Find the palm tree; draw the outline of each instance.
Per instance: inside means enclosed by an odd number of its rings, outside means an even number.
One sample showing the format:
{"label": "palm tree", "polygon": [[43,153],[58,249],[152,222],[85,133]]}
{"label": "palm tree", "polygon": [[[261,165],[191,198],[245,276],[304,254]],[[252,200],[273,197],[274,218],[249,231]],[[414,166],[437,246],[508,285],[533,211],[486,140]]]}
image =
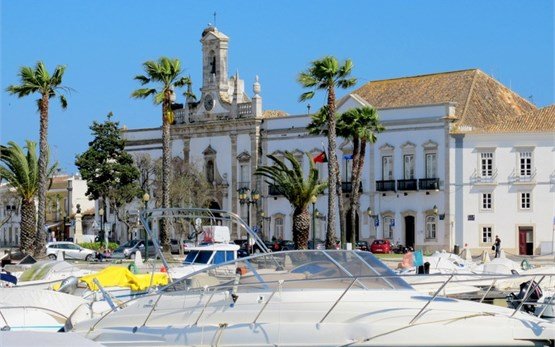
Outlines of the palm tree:
{"label": "palm tree", "polygon": [[[26,141],[26,147],[27,151],[25,154],[23,149],[14,142],[9,142],[7,146],[0,146],[0,176],[4,179],[16,190],[16,194],[21,198],[21,212],[20,245],[22,252],[29,253],[33,250],[37,237],[45,240],[43,228],[41,233],[35,233],[36,223],[36,213],[35,198],[39,189],[38,166],[38,162],[36,154],[36,143],[31,141]],[[56,168],[56,163],[47,170],[47,177],[51,177]],[[47,152],[47,166],[48,164],[48,150]]]}
{"label": "palm tree", "polygon": [[351,181],[352,185],[352,192],[350,196],[351,214],[350,222],[351,220],[350,230],[352,231],[350,242],[354,245],[356,241],[356,214],[359,208],[359,201],[360,193],[358,188],[360,184],[362,170],[364,163],[367,142],[374,143],[377,139],[376,134],[385,130],[379,119],[376,109],[369,106],[365,106],[360,108],[351,109],[341,115],[338,120],[337,125],[337,134],[343,138],[350,139],[353,143],[353,156]]}
{"label": "palm tree", "polygon": [[65,71],[65,66],[57,66],[51,76],[43,63],[44,62],[38,61],[34,69],[30,67],[21,67],[19,74],[21,84],[8,86],[7,91],[11,94],[17,95],[20,98],[33,93],[39,93],[41,97],[37,100],[38,108],[40,115],[40,132],[39,149],[38,172],[38,201],[37,224],[34,255],[38,257],[44,256],[45,252],[43,235],[45,224],[46,191],[47,181],[48,144],[47,139],[48,131],[49,99],[58,95],[63,109],[67,108],[67,100],[63,94],[57,94],[61,90],[68,91],[69,89],[61,85],[63,76]]}
{"label": "palm tree", "polygon": [[[168,208],[170,204],[170,170],[171,162],[170,139],[170,125],[174,120],[173,113],[171,108],[173,91],[174,87],[182,87],[191,83],[189,77],[181,77],[181,62],[177,59],[171,59],[166,57],[162,57],[155,61],[147,61],[143,65],[146,75],[138,75],[134,78],[139,81],[143,86],[149,83],[156,83],[160,85],[160,89],[150,88],[143,88],[135,90],[131,96],[135,98],[146,98],[152,95],[154,103],[157,105],[162,104],[162,138],[163,144],[162,153],[162,208]],[[165,251],[169,251],[170,247],[168,235],[168,226],[167,219],[163,219],[162,226],[160,233],[160,241]]]}
{"label": "palm tree", "polygon": [[263,176],[271,180],[265,182],[271,185],[275,185],[284,196],[291,204],[294,210],[293,215],[293,240],[297,249],[307,249],[308,243],[310,224],[310,215],[308,211],[308,206],[311,201],[311,197],[320,194],[327,187],[327,183],[320,183],[318,180],[318,171],[314,166],[312,157],[309,153],[305,153],[309,159],[310,167],[306,180],[301,165],[291,152],[285,152],[285,158],[289,161],[291,169],[281,160],[272,155],[266,156],[275,163],[271,166],[264,166],[260,167],[255,171],[255,175]]}
{"label": "palm tree", "polygon": [[315,94],[315,90],[324,90],[327,95],[327,105],[328,151],[329,155],[328,164],[328,181],[329,185],[328,206],[328,221],[326,239],[326,248],[333,248],[335,245],[335,212],[335,207],[337,180],[338,165],[336,155],[336,118],[332,115],[335,115],[335,87],[346,89],[356,84],[356,79],[349,77],[353,66],[352,62],[348,58],[341,66],[335,57],[327,56],[319,60],[313,61],[307,70],[299,74],[298,81],[304,88],[312,88],[313,90],[303,93],[300,97],[300,101],[305,101],[313,98]]}

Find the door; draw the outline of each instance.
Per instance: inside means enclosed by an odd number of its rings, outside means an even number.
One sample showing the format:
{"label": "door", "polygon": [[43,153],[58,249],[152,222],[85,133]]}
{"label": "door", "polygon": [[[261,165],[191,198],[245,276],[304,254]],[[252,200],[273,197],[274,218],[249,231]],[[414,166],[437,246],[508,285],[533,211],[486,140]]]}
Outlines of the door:
{"label": "door", "polygon": [[519,255],[533,255],[534,253],[533,227],[527,226],[519,227]]}
{"label": "door", "polygon": [[414,248],[415,244],[415,220],[414,216],[407,216],[403,219],[405,220],[405,246]]}

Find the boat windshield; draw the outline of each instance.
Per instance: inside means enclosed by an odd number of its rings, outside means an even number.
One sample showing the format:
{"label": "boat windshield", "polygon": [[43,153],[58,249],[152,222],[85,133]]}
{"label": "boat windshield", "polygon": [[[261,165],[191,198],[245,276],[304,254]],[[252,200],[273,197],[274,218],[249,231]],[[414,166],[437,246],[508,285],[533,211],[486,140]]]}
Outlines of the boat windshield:
{"label": "boat windshield", "polygon": [[[267,289],[279,284],[283,290],[290,288],[345,288],[345,284],[367,289],[391,290],[402,289],[411,289],[412,287],[390,269],[370,252],[341,250],[301,250],[279,252],[263,253],[249,257],[224,262],[220,264],[213,265],[184,277],[165,287],[163,291],[191,290],[195,288],[218,287],[232,287],[237,291]],[[185,260],[185,264],[198,263],[201,258],[207,262],[212,254],[208,251],[191,251]],[[211,255],[202,255],[201,252],[209,252]]]}

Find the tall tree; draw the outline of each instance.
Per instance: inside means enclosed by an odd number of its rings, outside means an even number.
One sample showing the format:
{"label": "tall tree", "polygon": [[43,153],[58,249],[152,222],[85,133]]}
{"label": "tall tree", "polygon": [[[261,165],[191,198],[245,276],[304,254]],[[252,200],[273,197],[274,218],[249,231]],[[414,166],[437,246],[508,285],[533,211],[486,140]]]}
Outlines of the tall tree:
{"label": "tall tree", "polygon": [[318,180],[318,171],[315,167],[311,155],[306,152],[310,165],[306,179],[301,165],[292,153],[286,152],[285,157],[289,162],[291,168],[278,158],[272,155],[266,156],[275,163],[271,166],[261,166],[255,171],[255,175],[263,176],[269,179],[266,183],[276,186],[293,207],[293,239],[296,249],[307,249],[310,225],[310,215],[308,211],[308,206],[311,201],[312,196],[317,196],[327,187],[327,183],[320,183]]}
{"label": "tall tree", "polygon": [[[141,88],[136,90],[132,93],[132,97],[137,98],[146,98],[153,95],[153,100],[156,105],[162,104],[162,136],[163,148],[162,163],[163,167],[162,174],[162,207],[166,208],[170,207],[170,171],[171,161],[170,138],[170,125],[174,120],[172,109],[172,97],[174,88],[178,87],[182,87],[191,83],[189,78],[180,76],[182,72],[179,59],[171,59],[166,57],[162,57],[155,61],[147,61],[143,65],[146,75],[138,75],[134,78],[139,81],[143,86],[152,83],[159,85],[159,89],[151,88]],[[165,252],[170,250],[170,241],[168,235],[168,226],[167,219],[163,219],[160,234],[160,240]]]}
{"label": "tall tree", "polygon": [[[336,159],[336,191],[338,198],[338,202],[340,221],[339,220],[341,245],[345,245],[347,241],[346,238],[346,211],[344,201],[342,183],[341,174],[338,161]],[[328,137],[327,125],[328,107],[326,104],[317,112],[311,116],[312,120],[307,127],[310,134],[320,135],[321,133]],[[326,241],[327,244],[334,245],[335,243],[335,234],[333,239]],[[336,123],[339,116],[335,113]],[[337,132],[337,125],[336,130]]]}
{"label": "tall tree", "polygon": [[90,128],[94,138],[89,144],[89,148],[83,153],[77,156],[75,163],[83,179],[87,181],[88,188],[85,195],[91,200],[101,200],[104,208],[107,202],[116,214],[123,205],[142,195],[142,191],[138,183],[139,171],[134,164],[132,156],[125,151],[125,141],[122,137],[118,122],[111,121],[112,113],[110,112],[103,123],[93,122]]}
{"label": "tall tree", "polygon": [[360,108],[351,109],[341,115],[338,120],[337,127],[337,132],[339,136],[351,140],[353,144],[353,156],[351,176],[352,190],[350,197],[350,217],[351,243],[355,244],[357,231],[356,226],[356,216],[360,203],[359,201],[360,193],[358,188],[360,184],[362,169],[364,164],[366,148],[367,143],[374,143],[377,139],[376,134],[386,130],[380,122],[378,114],[375,108],[369,106],[365,106]]}
{"label": "tall tree", "polygon": [[[45,241],[46,237],[44,229],[39,233],[35,232],[36,224],[36,210],[35,199],[39,188],[38,167],[38,162],[36,154],[36,143],[31,141],[26,141],[26,154],[20,146],[13,142],[9,142],[7,146],[0,146],[0,176],[4,179],[15,189],[17,194],[21,199],[21,213],[20,246],[22,252],[27,253],[36,252],[35,244],[37,244],[36,238],[39,237]],[[55,164],[46,170],[46,177],[52,177],[57,165]],[[47,151],[46,163],[48,167],[48,151]]]}
{"label": "tall tree", "polygon": [[67,108],[67,101],[64,95],[59,91],[68,91],[69,89],[61,85],[63,76],[65,71],[65,66],[57,66],[51,76],[42,61],[39,61],[34,68],[25,66],[20,68],[18,75],[20,79],[20,84],[8,86],[7,91],[11,94],[16,95],[20,98],[30,94],[39,93],[41,97],[37,101],[40,118],[39,162],[38,163],[38,202],[37,225],[34,254],[39,257],[44,256],[45,252],[45,241],[42,235],[45,229],[45,215],[48,155],[48,144],[47,139],[48,131],[49,99],[59,95],[60,102],[63,109]]}
{"label": "tall tree", "polygon": [[335,103],[336,99],[335,90],[337,87],[345,89],[351,87],[356,83],[356,79],[349,77],[353,66],[352,62],[348,59],[341,65],[334,56],[326,56],[323,58],[312,62],[310,67],[305,71],[300,73],[297,80],[305,88],[314,89],[300,95],[300,101],[305,101],[313,98],[316,90],[324,90],[327,96],[327,105],[328,149],[329,156],[328,165],[328,181],[329,185],[328,206],[328,217],[326,241],[326,247],[331,248],[335,247],[335,216],[336,194],[338,165],[336,155],[336,132]]}

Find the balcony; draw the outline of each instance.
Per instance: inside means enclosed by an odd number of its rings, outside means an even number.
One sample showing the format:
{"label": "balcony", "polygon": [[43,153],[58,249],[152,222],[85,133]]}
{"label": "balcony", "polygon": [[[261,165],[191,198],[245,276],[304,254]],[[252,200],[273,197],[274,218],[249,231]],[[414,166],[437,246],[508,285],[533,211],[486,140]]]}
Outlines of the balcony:
{"label": "balcony", "polygon": [[396,191],[395,186],[395,180],[379,180],[381,181],[376,181],[376,191],[386,192],[387,191]]}
{"label": "balcony", "polygon": [[470,180],[471,184],[484,185],[497,185],[497,169],[485,173],[481,172],[479,173],[476,169],[470,178]]}
{"label": "balcony", "polygon": [[418,180],[419,182],[419,190],[439,190],[439,178],[424,178]]}
{"label": "balcony", "polygon": [[402,191],[415,191],[418,189],[417,186],[417,180],[415,179],[403,179],[401,180],[397,180],[397,190]]}
{"label": "balcony", "polygon": [[[342,182],[342,192],[345,193],[351,193],[353,189],[353,186],[352,182],[348,181],[350,182]],[[359,192],[361,193],[363,192],[362,183],[363,182],[359,182]]]}
{"label": "balcony", "polygon": [[278,196],[283,195],[281,191],[278,186],[274,185],[269,185],[268,188],[268,194],[271,196]]}

